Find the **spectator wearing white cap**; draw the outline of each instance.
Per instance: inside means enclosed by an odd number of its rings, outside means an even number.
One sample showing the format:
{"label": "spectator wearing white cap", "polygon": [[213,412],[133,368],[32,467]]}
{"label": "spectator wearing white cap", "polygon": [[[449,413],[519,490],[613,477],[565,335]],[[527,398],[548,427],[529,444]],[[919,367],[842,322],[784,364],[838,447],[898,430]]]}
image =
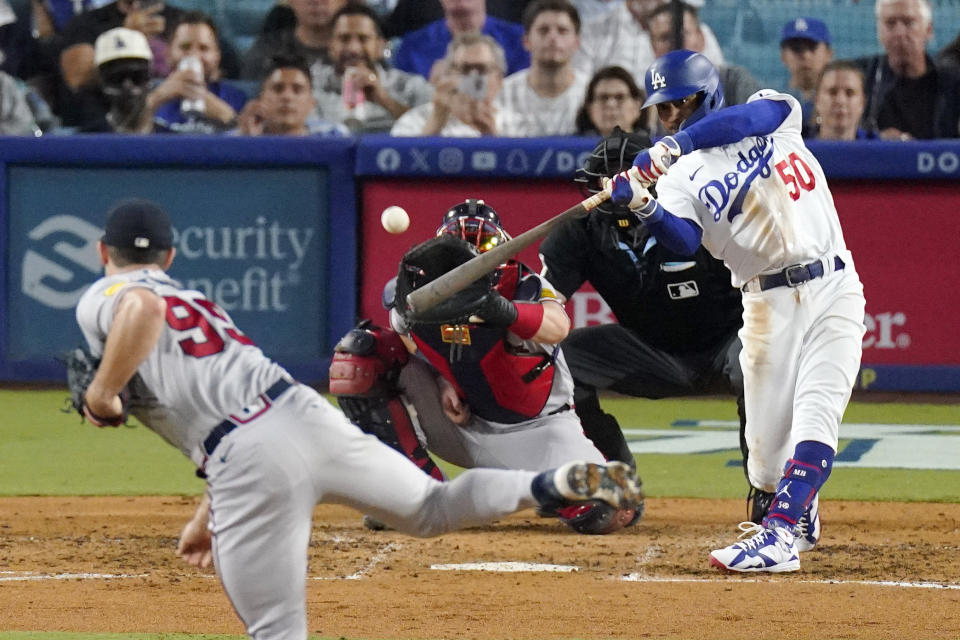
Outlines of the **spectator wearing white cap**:
{"label": "spectator wearing white cap", "polygon": [[810,130],[814,117],[814,101],[818,81],[824,68],[833,58],[830,33],[825,23],[817,18],[809,17],[799,17],[786,23],[782,30],[780,45],[781,59],[790,74],[788,93],[794,96],[801,103],[805,136]]}
{"label": "spectator wearing white cap", "polygon": [[105,32],[96,39],[94,47],[94,61],[99,76],[98,103],[104,111],[88,113],[86,119],[80,126],[80,131],[91,132],[140,133],[152,133],[152,112],[146,107],[146,97],[149,89],[152,52],[146,36],[142,32],[118,26]]}

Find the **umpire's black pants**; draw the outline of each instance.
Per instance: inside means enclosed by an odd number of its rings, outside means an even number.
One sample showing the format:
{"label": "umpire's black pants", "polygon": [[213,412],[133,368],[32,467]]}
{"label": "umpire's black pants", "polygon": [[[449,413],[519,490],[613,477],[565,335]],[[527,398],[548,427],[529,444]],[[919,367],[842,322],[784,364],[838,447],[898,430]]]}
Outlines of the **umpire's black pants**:
{"label": "umpire's black pants", "polygon": [[700,352],[675,355],[648,345],[634,333],[618,324],[609,324],[573,330],[562,344],[562,350],[575,381],[575,408],[586,433],[606,457],[634,464],[634,460],[615,418],[600,409],[597,391],[608,390],[632,397],[657,398],[713,394],[730,394],[736,397],[741,426],[741,447],[743,451],[743,426],[746,422],[743,407],[743,378],[739,361],[741,343],[735,332],[714,348]]}

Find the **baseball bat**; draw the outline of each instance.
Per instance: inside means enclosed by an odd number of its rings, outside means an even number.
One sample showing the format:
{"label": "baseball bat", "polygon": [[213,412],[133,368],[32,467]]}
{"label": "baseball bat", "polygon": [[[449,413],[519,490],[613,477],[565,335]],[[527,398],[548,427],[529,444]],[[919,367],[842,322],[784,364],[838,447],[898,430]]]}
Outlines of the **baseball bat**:
{"label": "baseball bat", "polygon": [[610,198],[609,191],[601,191],[584,200],[576,205],[498,246],[471,259],[409,294],[406,303],[409,310],[414,313],[425,311],[469,286],[474,281],[495,269],[506,261],[545,236],[556,226],[568,220],[583,217],[590,211]]}

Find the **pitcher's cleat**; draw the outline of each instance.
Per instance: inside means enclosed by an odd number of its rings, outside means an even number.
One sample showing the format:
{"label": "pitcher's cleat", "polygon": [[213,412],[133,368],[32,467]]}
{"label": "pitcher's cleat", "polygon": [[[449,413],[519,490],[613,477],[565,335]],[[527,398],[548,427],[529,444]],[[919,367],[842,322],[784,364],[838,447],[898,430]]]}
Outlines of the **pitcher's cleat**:
{"label": "pitcher's cleat", "polygon": [[541,473],[536,476],[532,484],[533,495],[540,505],[540,511],[547,513],[566,506],[590,500],[601,500],[616,508],[633,508],[643,503],[644,496],[634,473],[627,464],[620,462],[611,462],[606,465],[576,461]]}
{"label": "pitcher's cleat", "polygon": [[795,529],[796,535],[796,545],[798,552],[806,552],[812,550],[817,544],[821,535],[821,526],[819,514],[819,495],[816,495],[801,517],[798,521]]}
{"label": "pitcher's cleat", "polygon": [[775,573],[795,571],[801,568],[794,533],[787,527],[757,525],[752,522],[743,522],[739,526],[742,532],[740,538],[751,535],[750,539],[710,552],[710,564],[724,571],[743,572],[768,572]]}

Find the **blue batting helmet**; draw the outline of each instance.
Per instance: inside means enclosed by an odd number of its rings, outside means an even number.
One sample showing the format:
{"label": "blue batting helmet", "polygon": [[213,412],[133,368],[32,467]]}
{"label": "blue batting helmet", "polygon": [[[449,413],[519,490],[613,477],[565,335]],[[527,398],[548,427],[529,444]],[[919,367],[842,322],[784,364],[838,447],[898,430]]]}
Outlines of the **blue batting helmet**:
{"label": "blue batting helmet", "polygon": [[648,69],[645,75],[645,88],[648,97],[642,107],[646,107],[680,99],[693,94],[704,93],[703,103],[681,124],[681,129],[695,122],[706,115],[718,110],[724,106],[724,97],[718,73],[713,64],[702,54],[682,49],[672,51],[658,58]]}

